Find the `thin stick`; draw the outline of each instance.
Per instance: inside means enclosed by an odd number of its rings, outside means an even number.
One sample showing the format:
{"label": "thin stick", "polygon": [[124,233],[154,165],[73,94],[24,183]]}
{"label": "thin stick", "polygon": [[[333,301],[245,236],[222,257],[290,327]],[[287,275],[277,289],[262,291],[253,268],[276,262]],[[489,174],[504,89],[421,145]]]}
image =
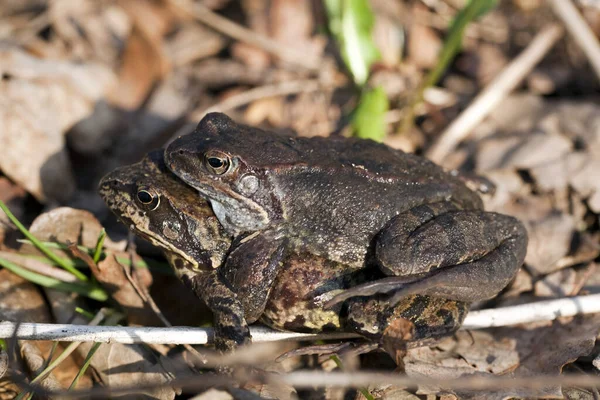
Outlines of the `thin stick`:
{"label": "thin stick", "polygon": [[313,55],[298,51],[258,33],[237,24],[213,12],[208,8],[197,2],[191,5],[188,1],[180,0],[170,0],[170,4],[204,24],[217,31],[236,40],[250,44],[262,49],[274,55],[283,60],[312,71],[316,71],[320,65],[320,60]]}
{"label": "thin stick", "polygon": [[213,105],[208,108],[193,112],[188,119],[194,121],[198,121],[204,117],[208,112],[227,112],[256,100],[264,98],[311,92],[326,88],[326,86],[317,80],[301,80],[297,81],[291,81],[283,82],[271,85],[267,85],[254,88],[229,97],[218,103]]}
{"label": "thin stick", "polygon": [[438,140],[429,150],[426,156],[436,162],[441,162],[460,142],[468,137],[474,127],[484,119],[491,111],[495,109],[498,105],[531,71],[563,35],[563,28],[557,24],[553,24],[540,31],[526,49],[507,66],[473,101],[446,129],[440,136]]}
{"label": "thin stick", "polygon": [[[174,386],[197,391],[217,386],[226,387],[249,381],[284,383],[299,388],[333,387],[354,388],[364,386],[393,385],[398,387],[415,388],[421,385],[432,385],[454,390],[481,391],[488,394],[490,390],[511,389],[527,390],[532,392],[543,391],[549,387],[560,386],[590,388],[600,386],[600,377],[590,374],[539,375],[529,376],[502,376],[477,374],[473,376],[462,376],[455,378],[439,378],[428,376],[409,376],[395,372],[382,373],[372,371],[340,372],[304,371],[268,373],[239,374],[235,378],[228,374],[218,375],[197,375],[187,376],[175,379],[168,383]],[[152,382],[132,387],[97,387],[89,389],[65,392],[61,391],[48,391],[38,387],[29,386],[28,390],[34,390],[37,394],[49,397],[57,396],[63,398],[100,397],[104,398],[117,395],[139,393],[144,390],[160,387],[166,384],[159,382]],[[535,393],[527,393],[533,397]]]}
{"label": "thin stick", "polygon": [[600,42],[576,8],[573,4],[571,0],[551,0],[550,3],[556,16],[562,20],[566,28],[588,59],[598,77],[600,78]]}
{"label": "thin stick", "polygon": [[[23,340],[47,340],[133,343],[176,344],[206,344],[212,342],[212,329],[206,328],[174,327],[169,328],[123,327],[109,326],[97,327],[62,324],[53,324],[0,322],[0,338],[12,338],[16,329],[16,338]],[[478,329],[548,320],[581,314],[600,313],[600,294],[595,294],[526,304],[515,306],[484,310],[470,312],[464,322],[462,329]],[[254,342],[319,340],[334,340],[361,337],[351,333],[306,334],[300,333],[275,331],[262,326],[252,326],[251,331]]]}

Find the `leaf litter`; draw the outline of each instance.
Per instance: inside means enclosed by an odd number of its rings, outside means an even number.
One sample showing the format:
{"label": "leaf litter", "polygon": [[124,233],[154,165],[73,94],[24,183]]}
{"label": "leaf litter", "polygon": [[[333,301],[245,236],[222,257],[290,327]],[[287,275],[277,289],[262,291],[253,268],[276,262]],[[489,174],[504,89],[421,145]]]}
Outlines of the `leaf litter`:
{"label": "leaf litter", "polygon": [[[340,50],[326,31],[327,16],[324,8],[299,0],[257,1],[203,1],[206,7],[258,34],[323,61],[318,72],[308,71],[249,41],[240,41],[203,25],[177,7],[185,1],[129,2],[27,2],[2,9],[1,61],[0,197],[41,241],[77,244],[93,250],[103,225],[109,232],[102,261],[90,269],[95,281],[112,296],[111,306],[123,314],[123,324],[161,325],[145,297],[148,290],[168,319],[191,325],[211,319],[202,305],[191,307],[196,298],[171,277],[147,268],[131,268],[130,263],[164,262],[157,250],[140,240],[132,247],[125,228],[112,219],[95,192],[99,177],[117,166],[137,161],[142,155],[198,122],[191,117],[251,89],[310,79],[320,82],[322,89],[250,100],[226,112],[237,119],[285,133],[310,136],[348,133],[352,112],[361,101],[354,80],[370,89],[382,87],[389,105],[376,108],[386,144],[422,153],[470,101],[526,44],[534,33],[553,19],[544,2],[507,1],[466,27],[462,50],[435,88],[450,101],[438,101],[430,92],[416,109],[417,124],[402,136],[394,135],[419,84],[436,65],[438,52],[460,1],[370,1],[375,19],[351,32],[364,39],[360,30],[370,26],[382,58],[376,62],[369,42],[364,44],[366,64],[344,65],[346,42]],[[496,184],[495,194],[483,196],[487,209],[513,215],[525,222],[530,238],[525,266],[498,299],[474,307],[491,307],[600,291],[596,262],[600,253],[600,111],[597,104],[598,81],[572,39],[566,36],[529,76],[517,94],[509,96],[446,161],[444,167],[482,175]],[[541,374],[558,375],[571,369],[597,375],[591,360],[599,358],[596,342],[600,327],[597,315],[481,331],[461,332],[432,346],[408,350],[398,373],[435,378],[471,375],[534,376]],[[164,382],[162,388],[144,393],[155,398],[176,398],[177,392],[166,383],[187,366],[173,354],[176,349],[115,344],[101,345],[78,388],[100,383],[112,387]],[[90,322],[74,309],[97,310],[99,305],[75,294],[37,287],[2,268],[0,277],[2,319],[86,323]],[[412,391],[393,386],[369,388],[375,398],[482,398],[482,392],[453,391],[431,384]],[[554,385],[537,394],[521,388],[484,393],[490,399],[579,396],[591,399],[591,392]],[[248,387],[266,398],[291,397],[362,398],[350,390],[284,392],[268,386]],[[61,388],[67,388],[72,378],[92,345],[84,342],[54,373]],[[40,253],[13,240],[19,235],[0,212],[0,250],[28,255]],[[337,368],[317,357],[295,357],[271,366],[282,373],[305,368]],[[361,356],[355,364],[390,371],[394,368],[384,353]],[[600,10],[580,1],[584,17],[596,31]],[[250,392],[204,392],[204,397],[242,398]],[[47,357],[49,348],[46,344],[23,358]],[[67,250],[55,250],[60,257],[87,264]]]}

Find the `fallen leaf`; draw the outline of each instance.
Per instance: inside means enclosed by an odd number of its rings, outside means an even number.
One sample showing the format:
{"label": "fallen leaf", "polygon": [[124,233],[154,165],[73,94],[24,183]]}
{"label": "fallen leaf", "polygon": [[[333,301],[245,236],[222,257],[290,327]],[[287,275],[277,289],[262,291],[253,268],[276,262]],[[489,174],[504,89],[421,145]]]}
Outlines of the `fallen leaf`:
{"label": "fallen leaf", "polygon": [[537,220],[523,221],[527,229],[529,236],[529,241],[527,254],[525,260],[530,272],[536,275],[544,275],[555,271],[562,267],[558,263],[560,259],[569,253],[571,242],[575,228],[575,221],[571,216],[557,211],[553,211],[544,218]]}
{"label": "fallen leaf", "polygon": [[[515,349],[516,345],[515,340],[508,339],[504,340],[496,340],[491,334],[481,331],[468,332],[458,331],[454,338],[448,338],[440,342],[435,348],[423,347],[409,350],[403,360],[405,365],[406,374],[411,377],[456,378],[465,375],[478,374],[503,373],[517,367],[520,361],[518,353]],[[440,387],[426,386],[428,387],[420,387],[418,393],[423,394],[440,392]]]}
{"label": "fallen leaf", "polygon": [[535,294],[541,297],[560,298],[571,295],[574,290],[576,283],[576,273],[572,268],[568,268],[550,274],[535,283]]}
{"label": "fallen leaf", "polygon": [[[560,375],[565,365],[574,361],[581,356],[587,356],[593,351],[597,336],[600,331],[600,314],[581,316],[571,319],[554,321],[550,327],[546,326],[529,330],[514,328],[499,328],[494,331],[496,337],[502,337],[506,339],[516,340],[518,353],[521,361],[519,367],[509,374],[509,376],[522,377],[542,375]],[[560,385],[545,388],[542,392],[533,393],[529,390],[518,388],[490,395],[489,399],[503,399],[515,397],[536,398],[563,398]]]}
{"label": "fallen leaf", "polygon": [[[27,322],[48,323],[52,322],[52,317],[45,301],[37,286],[3,268],[0,272],[0,320]],[[49,341],[31,341],[22,343],[21,351],[26,358],[31,370],[37,371],[44,357],[48,355],[53,343]],[[59,367],[53,371],[53,378],[60,388],[68,388],[78,370],[81,359],[71,354]],[[91,378],[85,374],[80,381],[80,388],[91,387]],[[61,354],[62,345],[55,354]]]}
{"label": "fallen leaf", "polygon": [[145,290],[143,287],[144,292],[139,293],[133,285],[132,280],[137,286],[138,284],[131,275],[126,272],[125,267],[118,262],[112,253],[98,263],[98,272],[93,274],[96,278],[108,292],[115,301],[122,307],[126,314],[129,324],[148,326],[161,326],[162,322],[151,308],[145,298]]}
{"label": "fallen leaf", "polygon": [[4,125],[0,132],[0,149],[4,150],[0,155],[0,168],[5,174],[24,188],[42,202],[52,200],[67,201],[74,191],[74,183],[69,159],[65,150],[64,134],[71,126],[91,113],[95,102],[99,100],[112,82],[112,73],[103,67],[88,63],[74,63],[36,58],[16,49],[0,50],[0,72],[4,78],[0,83],[0,119]]}

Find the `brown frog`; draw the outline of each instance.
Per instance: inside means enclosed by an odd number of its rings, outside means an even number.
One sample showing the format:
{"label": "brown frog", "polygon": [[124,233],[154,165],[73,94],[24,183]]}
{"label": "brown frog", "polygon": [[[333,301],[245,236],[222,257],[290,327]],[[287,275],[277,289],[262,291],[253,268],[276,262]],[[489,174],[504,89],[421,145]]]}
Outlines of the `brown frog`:
{"label": "brown frog", "polygon": [[[287,251],[308,253],[355,268],[375,266],[390,277],[379,283],[368,283],[369,290],[360,287],[350,292],[354,296],[396,290],[392,303],[410,294],[424,294],[462,301],[477,301],[492,298],[509,283],[524,260],[527,244],[527,235],[522,223],[509,216],[484,211],[480,197],[466,186],[462,180],[426,159],[399,151],[373,141],[353,138],[291,138],[236,123],[222,113],[212,113],[205,116],[193,133],[176,139],[165,151],[165,163],[174,173],[209,199],[216,216],[227,231],[234,235],[253,233],[241,246],[260,248],[269,266],[282,264],[274,262]],[[237,269],[237,260],[231,260],[231,269]]]}
{"label": "brown frog", "polygon": [[[225,271],[220,267],[232,240],[218,224],[207,201],[197,197],[196,192],[167,171],[162,160],[162,152],[152,152],[137,164],[118,169],[107,175],[101,182],[100,192],[112,211],[135,232],[164,250],[176,272],[215,313],[216,334],[224,350],[240,343],[239,332],[246,332],[244,318],[251,323],[260,317],[261,321],[274,328],[303,332],[314,332],[344,329],[354,331],[374,340],[381,340],[387,329],[395,321],[405,318],[415,330],[408,341],[415,343],[450,334],[458,329],[468,309],[467,303],[422,296],[411,296],[404,299],[394,308],[387,307],[381,299],[386,299],[384,295],[350,300],[345,312],[340,306],[325,310],[321,303],[340,291],[372,278],[368,272],[306,253],[291,253],[286,256],[284,269],[267,285],[263,284],[263,270],[244,269]],[[246,265],[257,265],[250,260]]]}
{"label": "brown frog", "polygon": [[184,185],[172,185],[172,178],[162,161],[162,151],[151,153],[137,164],[117,169],[103,177],[99,186],[99,193],[113,213],[134,232],[163,250],[176,275],[203,300],[214,316],[216,347],[221,350],[229,350],[250,341],[250,333],[244,317],[244,309],[240,301],[228,282],[219,273],[218,268],[223,262],[231,244],[231,240],[205,202],[199,201],[195,192]]}

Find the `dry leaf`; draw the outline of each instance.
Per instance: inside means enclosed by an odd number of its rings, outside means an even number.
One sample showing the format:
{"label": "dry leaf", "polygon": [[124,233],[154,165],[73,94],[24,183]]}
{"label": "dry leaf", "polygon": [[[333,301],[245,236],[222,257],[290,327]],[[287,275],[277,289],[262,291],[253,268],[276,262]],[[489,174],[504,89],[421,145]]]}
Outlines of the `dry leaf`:
{"label": "dry leaf", "polygon": [[144,292],[140,293],[136,290],[131,281],[136,278],[130,277],[128,278],[125,267],[118,262],[113,254],[107,256],[104,260],[98,263],[98,269],[94,271],[94,275],[115,301],[120,305],[127,315],[129,324],[148,326],[161,326],[162,323],[144,299],[145,298],[145,288],[141,288]]}
{"label": "dry leaf", "polygon": [[541,220],[523,221],[527,229],[529,236],[529,240],[528,249],[525,261],[530,271],[535,275],[544,275],[560,269],[561,265],[557,263],[560,259],[568,254],[575,227],[575,222],[572,216],[557,211],[553,211]]}
{"label": "dry leaf", "polygon": [[[516,368],[519,363],[519,356],[515,349],[515,340],[496,340],[488,333],[480,331],[470,332],[459,331],[454,338],[449,338],[441,342],[434,348],[425,347],[409,350],[404,359],[406,375],[415,377],[456,378],[465,375],[479,374],[500,373]],[[440,387],[420,387],[419,393],[439,393]]]}
{"label": "dry leaf", "polygon": [[112,73],[98,65],[73,63],[38,59],[16,49],[0,50],[0,72],[4,78],[0,83],[0,119],[4,126],[0,131],[0,169],[10,178],[21,185],[38,199],[43,202],[50,200],[67,201],[73,192],[74,186],[70,163],[64,147],[64,134],[71,126],[91,113],[95,102],[99,100],[112,81]]}
{"label": "dry leaf", "polygon": [[[45,301],[37,286],[3,268],[0,272],[0,320],[46,323],[53,321]],[[53,343],[49,341],[29,341],[24,343],[20,350],[27,359],[30,370],[37,371],[43,358],[48,355]],[[53,377],[61,388],[67,388],[79,369],[81,359],[71,354],[53,373]],[[91,378],[85,374],[80,381],[80,388],[91,387]],[[61,353],[62,347],[60,347],[55,355]]]}
{"label": "dry leaf", "polygon": [[[152,384],[159,382],[167,383],[170,373],[163,364],[157,362],[156,357],[147,347],[140,345],[105,344],[100,347],[92,360],[92,366],[104,384],[113,387]],[[95,247],[99,233],[102,227],[93,215],[86,211],[63,207],[55,209],[38,217],[32,224],[30,230],[39,240],[56,240],[64,243],[68,241],[91,248]],[[59,323],[85,323],[80,318],[73,321],[74,310],[75,306],[82,306],[72,294],[47,290],[47,294],[50,299]],[[140,393],[159,399],[172,399],[176,395],[172,387],[166,385],[159,388],[140,391]],[[77,350],[80,355],[85,356],[93,343],[83,343]],[[150,273],[147,269],[139,269],[140,274]],[[105,242],[110,246],[112,242],[107,238]]]}
{"label": "dry leaf", "polygon": [[535,284],[535,295],[542,297],[556,297],[561,298],[572,294],[576,286],[576,280],[577,274],[572,268],[568,268],[553,273],[546,276]]}
{"label": "dry leaf", "polygon": [[[517,340],[517,348],[521,362],[519,367],[509,375],[522,377],[542,375],[559,375],[566,364],[574,361],[579,357],[589,355],[594,348],[596,337],[600,331],[600,314],[595,314],[581,317],[577,317],[570,322],[556,321],[550,326],[528,330],[516,328],[500,328],[495,331],[497,337],[503,337]],[[533,393],[529,390],[517,389],[510,390],[490,395],[489,399],[503,399],[515,397],[537,398],[541,397],[548,398],[563,398],[560,387],[556,385],[547,388],[540,393]]]}

